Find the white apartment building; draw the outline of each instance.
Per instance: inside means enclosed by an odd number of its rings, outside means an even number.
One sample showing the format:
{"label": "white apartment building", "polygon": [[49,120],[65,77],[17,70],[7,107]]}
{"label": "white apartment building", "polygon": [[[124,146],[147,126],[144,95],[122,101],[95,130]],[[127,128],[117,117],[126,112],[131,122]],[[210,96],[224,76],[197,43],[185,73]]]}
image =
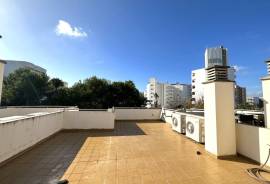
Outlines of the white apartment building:
{"label": "white apartment building", "polygon": [[246,98],[246,102],[251,105],[256,106],[256,107],[259,106],[260,102],[260,98],[258,97],[253,96],[249,96]]}
{"label": "white apartment building", "polygon": [[26,68],[30,70],[39,74],[41,74],[46,73],[46,69],[43,68],[32,63],[24,61],[7,60],[5,60],[6,63],[4,71],[4,76],[6,77],[11,73],[12,73],[17,70],[22,68]]}
{"label": "white apartment building", "polygon": [[155,78],[150,78],[146,88],[146,90],[144,94],[151,106],[155,106],[156,104],[161,107],[170,108],[174,108],[180,105],[184,105],[191,97],[191,85],[186,84],[182,84],[176,83],[177,84],[162,83],[158,82]]}

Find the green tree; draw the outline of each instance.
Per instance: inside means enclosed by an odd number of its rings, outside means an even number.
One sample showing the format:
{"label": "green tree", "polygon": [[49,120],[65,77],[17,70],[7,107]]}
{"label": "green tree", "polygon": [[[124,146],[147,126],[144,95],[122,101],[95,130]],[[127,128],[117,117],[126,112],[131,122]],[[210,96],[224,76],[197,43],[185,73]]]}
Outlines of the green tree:
{"label": "green tree", "polygon": [[46,100],[44,103],[44,104],[49,105],[59,105],[63,106],[63,105],[67,106],[68,105],[72,105],[72,102],[70,98],[71,94],[71,92],[69,88],[65,87],[64,83],[61,79],[55,78],[53,78],[48,81],[48,88],[46,92]]}
{"label": "green tree", "polygon": [[145,103],[145,99],[141,93],[136,89],[135,85],[132,81],[128,80],[130,81],[120,82],[114,82],[110,85],[108,94],[110,94],[107,97],[107,102],[109,107],[113,106],[124,107],[139,107]]}
{"label": "green tree", "polygon": [[204,99],[202,98],[203,99],[199,99],[194,105],[194,107],[200,109],[204,109]]}
{"label": "green tree", "polygon": [[56,90],[58,90],[60,88],[64,87],[65,85],[64,81],[60,80],[62,79],[56,78],[52,78],[51,80],[50,78],[49,85]]}
{"label": "green tree", "polygon": [[46,92],[48,87],[48,83],[49,77],[45,74],[38,74],[28,69],[19,69],[12,73],[8,76],[9,77],[4,78],[3,84],[2,103],[4,105],[39,105],[43,103],[43,102],[46,98]]}
{"label": "green tree", "polygon": [[145,103],[145,99],[142,94],[136,89],[135,85],[132,81],[118,82],[114,82],[112,83],[105,79],[101,79],[94,76],[78,82],[74,84],[71,88],[65,87],[64,82],[56,77],[50,80],[46,74],[38,74],[27,69],[19,69],[4,79],[3,93],[2,98],[3,105],[49,105],[72,106],[76,105],[80,108],[106,108],[114,106],[127,107],[139,107]]}
{"label": "green tree", "polygon": [[108,81],[104,79],[100,79],[95,76],[90,78],[86,79],[82,82],[80,81],[73,86],[72,89],[72,98],[75,104],[79,106],[81,108],[107,108],[106,103],[106,96],[108,93],[109,86],[109,82]]}
{"label": "green tree", "polygon": [[159,95],[156,93],[154,93],[155,103],[155,107],[158,107],[158,103]]}

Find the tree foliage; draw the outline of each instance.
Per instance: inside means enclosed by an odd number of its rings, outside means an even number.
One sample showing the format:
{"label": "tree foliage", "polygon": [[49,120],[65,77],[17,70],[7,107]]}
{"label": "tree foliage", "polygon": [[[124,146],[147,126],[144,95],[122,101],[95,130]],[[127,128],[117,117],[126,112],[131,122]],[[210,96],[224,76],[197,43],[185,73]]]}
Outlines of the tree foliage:
{"label": "tree foliage", "polygon": [[3,86],[2,103],[5,105],[40,105],[45,98],[46,97],[47,85],[49,78],[47,75],[43,74],[37,74],[27,69],[20,69],[15,72],[10,74],[7,78],[5,78],[3,82]]}
{"label": "tree foliage", "polygon": [[5,105],[56,105],[64,106],[75,105],[81,108],[108,108],[113,106],[126,107],[137,107],[142,105],[145,103],[145,99],[142,94],[136,89],[135,85],[132,81],[118,82],[111,82],[105,79],[102,79],[95,77],[88,78],[83,81],[79,81],[69,88],[65,86],[63,80],[56,78],[51,79],[45,74],[41,75],[26,69],[19,69],[4,79],[3,87],[2,104]]}

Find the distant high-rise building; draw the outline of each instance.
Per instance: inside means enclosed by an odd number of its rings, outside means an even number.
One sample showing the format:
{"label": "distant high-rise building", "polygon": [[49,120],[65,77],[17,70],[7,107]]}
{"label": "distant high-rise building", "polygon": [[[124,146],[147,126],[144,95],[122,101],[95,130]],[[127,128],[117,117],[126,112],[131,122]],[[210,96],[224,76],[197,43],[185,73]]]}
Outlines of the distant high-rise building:
{"label": "distant high-rise building", "polygon": [[227,49],[222,46],[219,47],[209,48],[206,49],[205,54],[205,68],[208,68],[216,66],[228,66],[228,60]]}
{"label": "distant high-rise building", "polygon": [[191,85],[186,84],[182,84],[176,83],[177,84],[162,83],[158,82],[155,78],[150,78],[145,91],[144,94],[147,99],[151,105],[151,106],[155,106],[155,104],[156,104],[161,107],[170,108],[174,108],[184,104],[190,100],[191,96]]}
{"label": "distant high-rise building", "polygon": [[29,69],[30,70],[39,74],[44,74],[46,73],[46,69],[43,68],[32,63],[24,61],[7,60],[5,60],[6,63],[4,71],[4,75],[5,77],[17,70],[23,68]]}
{"label": "distant high-rise building", "polygon": [[219,72],[222,70],[221,69],[214,71],[210,73],[205,70],[216,66],[223,67],[224,67],[222,71],[224,71],[223,75],[227,74],[226,75],[225,78],[231,81],[235,81],[236,76],[235,75],[235,69],[233,68],[228,67],[228,54],[227,49],[222,46],[219,47],[207,48],[206,47],[205,54],[205,68],[197,69],[198,70],[193,70],[191,75],[192,83],[192,103],[195,104],[199,101],[203,100],[204,94],[203,83],[208,81],[207,80],[207,76],[212,75],[210,76],[216,78],[216,73],[214,72]]}
{"label": "distant high-rise building", "polygon": [[238,86],[239,85],[235,85],[235,106],[237,107],[238,105],[245,104],[246,102],[246,88]]}

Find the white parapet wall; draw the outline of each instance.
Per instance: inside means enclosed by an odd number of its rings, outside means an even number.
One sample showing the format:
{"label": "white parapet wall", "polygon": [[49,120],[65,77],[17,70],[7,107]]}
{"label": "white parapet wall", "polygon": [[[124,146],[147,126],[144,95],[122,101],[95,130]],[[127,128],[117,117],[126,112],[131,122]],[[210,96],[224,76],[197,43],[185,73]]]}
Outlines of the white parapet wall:
{"label": "white parapet wall", "polygon": [[262,79],[262,84],[263,98],[264,102],[265,118],[265,124],[267,128],[270,128],[270,76],[268,76]]}
{"label": "white parapet wall", "polygon": [[[237,149],[238,153],[258,162],[262,164],[266,161],[269,152],[270,146],[267,145],[270,145],[270,129],[268,128],[264,128],[246,125],[244,124],[236,124],[237,147]],[[270,166],[270,162],[268,162],[268,166]]]}
{"label": "white parapet wall", "polygon": [[103,111],[65,111],[64,114],[63,129],[114,129],[115,116],[113,112]]}
{"label": "white parapet wall", "polygon": [[62,129],[63,125],[63,111],[55,112],[41,114],[43,113],[34,115],[22,116],[15,116],[3,119],[0,122],[0,163],[21,152],[36,144],[42,140],[54,134]]}
{"label": "white parapet wall", "polygon": [[161,109],[156,109],[158,108],[153,109],[141,108],[116,108],[114,109],[115,115],[115,120],[158,120],[160,119]]}
{"label": "white parapet wall", "polygon": [[20,116],[32,113],[41,112],[55,112],[64,110],[65,107],[37,107],[39,108],[31,107],[9,107],[5,108],[0,108],[0,118],[5,117],[12,116],[17,115],[15,116]]}

